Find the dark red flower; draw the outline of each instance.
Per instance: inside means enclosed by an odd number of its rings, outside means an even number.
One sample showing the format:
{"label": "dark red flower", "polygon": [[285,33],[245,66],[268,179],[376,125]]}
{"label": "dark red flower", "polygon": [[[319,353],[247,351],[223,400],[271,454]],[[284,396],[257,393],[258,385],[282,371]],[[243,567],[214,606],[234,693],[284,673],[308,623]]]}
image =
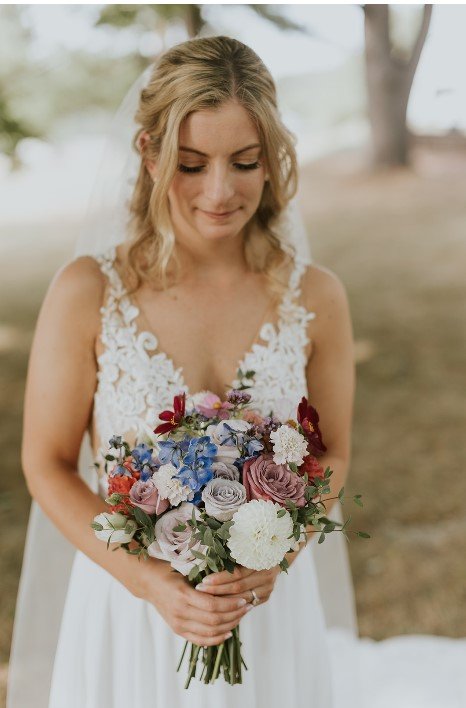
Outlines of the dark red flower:
{"label": "dark red flower", "polygon": [[167,422],[161,424],[155,428],[153,432],[156,434],[162,434],[170,431],[176,428],[180,423],[184,417],[185,413],[186,395],[184,392],[181,394],[174,396],[173,405],[174,411],[168,410],[162,411],[159,415],[160,419]]}
{"label": "dark red flower", "polygon": [[309,482],[312,483],[313,480],[317,478],[324,479],[324,469],[319,463],[316,457],[309,454],[304,457],[302,465],[298,469],[298,473],[303,476],[307,473]]}
{"label": "dark red flower", "polygon": [[308,441],[308,449],[311,454],[317,457],[321,456],[327,449],[322,440],[322,435],[318,425],[319,420],[319,416],[316,409],[309,405],[307,399],[303,396],[299,405],[298,406],[297,415],[298,421],[303,429],[303,433]]}

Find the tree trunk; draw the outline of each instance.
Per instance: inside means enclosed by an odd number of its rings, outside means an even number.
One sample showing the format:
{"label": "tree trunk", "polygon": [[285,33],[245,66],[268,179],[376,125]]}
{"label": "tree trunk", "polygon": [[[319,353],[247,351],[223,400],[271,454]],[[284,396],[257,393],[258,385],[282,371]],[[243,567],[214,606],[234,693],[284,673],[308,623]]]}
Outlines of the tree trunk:
{"label": "tree trunk", "polygon": [[389,5],[365,5],[365,53],[369,117],[372,133],[374,166],[382,168],[405,165],[408,161],[408,135],[406,123],[407,108],[412,84],[423,46],[426,38],[432,11],[432,5],[424,5],[422,23],[409,59],[403,60],[394,55],[389,33]]}

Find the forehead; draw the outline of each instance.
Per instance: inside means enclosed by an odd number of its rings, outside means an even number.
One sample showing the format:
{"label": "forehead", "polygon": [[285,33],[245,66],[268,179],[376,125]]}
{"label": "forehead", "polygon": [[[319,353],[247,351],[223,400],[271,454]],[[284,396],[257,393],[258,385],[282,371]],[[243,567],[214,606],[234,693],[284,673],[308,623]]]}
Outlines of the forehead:
{"label": "forehead", "polygon": [[195,111],[189,114],[180,126],[179,137],[179,144],[185,146],[196,149],[210,155],[214,152],[232,153],[246,145],[260,142],[256,126],[244,107],[235,102],[231,101],[217,108]]}

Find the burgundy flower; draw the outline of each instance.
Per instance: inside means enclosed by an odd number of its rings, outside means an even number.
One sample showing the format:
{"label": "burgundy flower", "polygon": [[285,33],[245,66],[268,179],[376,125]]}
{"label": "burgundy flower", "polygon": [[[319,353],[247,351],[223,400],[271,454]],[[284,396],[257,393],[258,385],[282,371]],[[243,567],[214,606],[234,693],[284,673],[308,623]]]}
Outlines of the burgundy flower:
{"label": "burgundy flower", "polygon": [[302,427],[303,433],[308,442],[308,449],[310,453],[316,457],[321,456],[327,449],[322,440],[322,435],[318,425],[319,420],[319,416],[316,409],[309,405],[307,399],[303,396],[297,410],[297,415],[298,421]]}
{"label": "burgundy flower", "polygon": [[307,473],[309,482],[311,484],[313,480],[317,478],[324,479],[324,469],[319,463],[315,456],[311,455],[306,455],[303,460],[302,465],[298,469],[298,473],[303,476]]}
{"label": "burgundy flower", "polygon": [[160,419],[167,422],[161,424],[156,427],[153,432],[156,434],[162,434],[170,431],[176,428],[180,423],[184,417],[185,413],[186,399],[186,395],[184,391],[182,394],[176,395],[174,396],[173,405],[174,409],[173,411],[169,410],[162,411],[159,415]]}
{"label": "burgundy flower", "polygon": [[245,488],[248,501],[255,499],[271,500],[285,507],[285,499],[291,499],[299,508],[307,503],[304,495],[305,485],[302,477],[291,471],[286,464],[276,464],[273,460],[273,454],[267,453],[255,458],[251,458],[245,461],[243,467],[243,484]]}

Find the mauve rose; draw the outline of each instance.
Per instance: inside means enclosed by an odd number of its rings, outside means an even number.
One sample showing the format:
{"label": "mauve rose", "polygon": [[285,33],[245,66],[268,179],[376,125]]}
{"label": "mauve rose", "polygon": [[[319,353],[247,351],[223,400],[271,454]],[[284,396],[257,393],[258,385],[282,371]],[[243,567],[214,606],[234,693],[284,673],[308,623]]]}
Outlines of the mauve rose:
{"label": "mauve rose", "polygon": [[240,483],[233,480],[218,478],[214,478],[207,484],[202,493],[202,499],[205,504],[205,510],[208,515],[218,520],[223,522],[231,520],[235,512],[247,501],[245,487]]}
{"label": "mauve rose", "polygon": [[[192,518],[193,509],[196,518],[200,519],[200,511],[192,504],[184,501],[180,506],[162,515],[155,524],[155,534],[156,540],[146,548],[150,556],[171,562],[172,568],[187,576],[194,565],[198,565],[201,570],[205,568],[206,562],[195,558],[192,554],[191,549],[203,553],[207,552],[207,547],[192,539],[193,529],[186,522]],[[187,526],[184,531],[177,531],[173,529],[183,523]]]}
{"label": "mauve rose", "polygon": [[168,499],[160,499],[158,490],[152,479],[145,481],[139,480],[130,488],[129,497],[133,505],[138,507],[148,514],[161,514],[168,509],[170,505]]}
{"label": "mauve rose", "polygon": [[222,478],[232,480],[239,481],[240,475],[238,468],[233,464],[225,460],[220,461],[214,461],[212,464],[212,469],[216,478]]}
{"label": "mauve rose", "polygon": [[293,472],[285,465],[273,463],[273,453],[267,453],[256,458],[245,461],[243,468],[243,485],[245,486],[248,500],[257,499],[270,500],[285,506],[285,499],[291,499],[299,508],[307,503],[304,495],[305,485],[302,477]]}

